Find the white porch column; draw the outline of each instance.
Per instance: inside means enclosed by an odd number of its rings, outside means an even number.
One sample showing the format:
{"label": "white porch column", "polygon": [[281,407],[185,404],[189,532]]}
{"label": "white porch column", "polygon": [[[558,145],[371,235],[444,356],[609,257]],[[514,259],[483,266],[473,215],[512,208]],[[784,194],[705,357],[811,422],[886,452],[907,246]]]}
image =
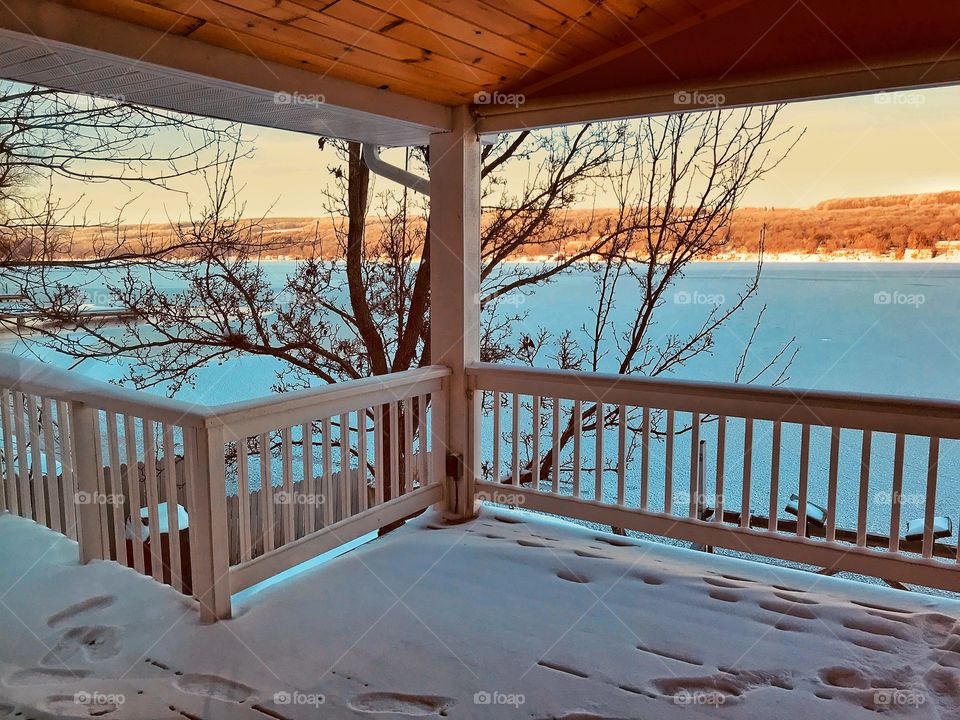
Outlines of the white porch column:
{"label": "white porch column", "polygon": [[192,590],[200,605],[200,621],[206,623],[231,618],[231,607],[224,448],[224,431],[222,426],[184,429],[184,446],[191,500],[189,529],[192,584]]}
{"label": "white porch column", "polygon": [[480,252],[480,145],[474,119],[467,106],[455,108],[452,132],[432,135],[430,146],[430,183],[431,205],[430,233],[431,293],[431,362],[451,367],[452,373],[447,391],[445,420],[436,431],[444,437],[433,437],[446,447],[446,454],[462,457],[462,472],[459,481],[447,473],[445,484],[445,509],[452,518],[468,518],[474,515],[474,481],[479,473],[478,431],[471,391],[467,386],[464,368],[468,364],[479,360],[480,317],[479,298]]}

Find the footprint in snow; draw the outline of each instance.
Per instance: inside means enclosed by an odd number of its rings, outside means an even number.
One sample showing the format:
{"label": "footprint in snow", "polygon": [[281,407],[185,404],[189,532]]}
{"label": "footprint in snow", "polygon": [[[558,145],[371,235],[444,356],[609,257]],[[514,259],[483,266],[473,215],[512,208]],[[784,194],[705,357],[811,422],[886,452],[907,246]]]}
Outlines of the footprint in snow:
{"label": "footprint in snow", "polygon": [[116,599],[112,596],[106,595],[99,595],[76,603],[53,615],[48,618],[47,623],[50,627],[54,627],[66,621],[86,613],[106,608],[112,605]]}
{"label": "footprint in snow", "polygon": [[85,702],[81,693],[75,694],[61,694],[48,696],[41,704],[41,708],[58,718],[109,717],[121,707],[123,703],[119,694],[115,699],[104,693],[98,697],[89,696],[89,701]]}
{"label": "footprint in snow", "polygon": [[655,678],[651,682],[652,688],[663,696],[672,698],[676,701],[683,700],[695,696],[713,700],[713,704],[724,704],[733,702],[747,693],[757,688],[772,687],[790,691],[794,686],[789,673],[773,671],[758,671],[731,669],[710,675],[699,676]]}
{"label": "footprint in snow", "polygon": [[182,692],[193,695],[213,698],[229,702],[242,703],[253,695],[254,689],[238,682],[210,674],[185,674],[176,678],[173,683],[176,688]]}
{"label": "footprint in snow", "polygon": [[3,684],[9,687],[18,686],[33,686],[69,682],[79,680],[89,676],[91,672],[81,669],[53,668],[27,668],[13,672],[4,678]]}
{"label": "footprint in snow", "polygon": [[537,540],[519,539],[515,542],[520,546],[524,547],[545,548],[549,546],[545,543]]}
{"label": "footprint in snow", "polygon": [[589,578],[582,574],[566,568],[565,568],[557,572],[557,577],[568,582],[579,584],[584,584],[589,582]]}
{"label": "footprint in snow", "polygon": [[720,579],[707,576],[702,578],[703,582],[714,587],[729,589],[740,589],[743,587],[739,584]]}
{"label": "footprint in snow", "polygon": [[45,655],[41,661],[41,665],[59,665],[78,656],[89,662],[103,660],[116,656],[120,651],[120,629],[113,626],[80,626],[68,629],[53,649]]}
{"label": "footprint in snow", "polygon": [[439,696],[404,694],[385,692],[375,692],[356,696],[350,703],[351,708],[360,712],[375,714],[396,714],[419,717],[436,716],[446,717],[448,710],[455,702],[452,698]]}
{"label": "footprint in snow", "polygon": [[575,550],[574,554],[580,557],[595,559],[614,559],[610,556],[599,553],[583,550]]}

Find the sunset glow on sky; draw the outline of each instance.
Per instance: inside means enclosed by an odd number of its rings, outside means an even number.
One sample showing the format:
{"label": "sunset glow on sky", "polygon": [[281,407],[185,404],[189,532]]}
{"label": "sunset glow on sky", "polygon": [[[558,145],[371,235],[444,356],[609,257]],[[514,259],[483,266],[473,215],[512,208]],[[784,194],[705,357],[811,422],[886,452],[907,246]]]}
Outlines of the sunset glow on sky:
{"label": "sunset glow on sky", "polygon": [[[828,198],[930,192],[960,188],[960,88],[952,87],[796,103],[786,107],[780,117],[781,127],[806,128],[805,135],[783,164],[749,190],[742,205],[782,207],[808,207]],[[329,181],[328,167],[333,157],[330,150],[319,151],[316,137],[250,126],[246,134],[255,141],[255,157],[239,162],[236,173],[248,216],[313,216],[323,214],[320,191]],[[82,196],[81,206],[89,208],[88,220],[115,218],[118,207],[132,200],[124,215],[125,222],[160,222],[187,217],[185,195],[152,188],[124,187],[114,183],[82,186],[62,183],[57,186],[59,196],[72,200]],[[196,182],[184,186],[196,204],[201,185]],[[386,160],[403,163],[402,151],[384,152]],[[599,195],[594,203],[599,207],[611,206],[614,200]],[[513,169],[519,183],[527,171],[519,162]]]}

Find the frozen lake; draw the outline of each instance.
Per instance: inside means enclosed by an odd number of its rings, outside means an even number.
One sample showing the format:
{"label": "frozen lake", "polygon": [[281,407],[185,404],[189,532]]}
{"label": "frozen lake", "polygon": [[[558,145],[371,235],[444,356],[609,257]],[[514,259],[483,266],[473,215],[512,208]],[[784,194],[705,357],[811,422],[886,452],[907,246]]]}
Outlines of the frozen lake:
{"label": "frozen lake", "polygon": [[[867,263],[808,264],[767,264],[757,293],[744,310],[716,333],[714,350],[691,361],[675,377],[722,381],[732,380],[738,358],[762,305],[768,308],[753,345],[747,369],[758,366],[794,335],[800,351],[789,373],[788,387],[960,399],[960,293],[960,265]],[[708,263],[693,265],[658,312],[657,336],[686,333],[699,326],[715,302],[731,302],[751,278],[755,267],[746,263]],[[527,315],[515,331],[532,335],[543,325],[555,332],[589,323],[596,292],[592,275],[578,271],[503,309]],[[275,378],[278,362],[262,358],[239,358],[200,371],[195,388],[185,388],[180,397],[212,404],[240,400],[265,394]],[[888,529],[893,437],[877,433],[873,442],[869,528],[882,532]],[[908,437],[904,479],[903,520],[923,515],[920,500],[926,472],[926,443]],[[770,475],[771,423],[757,422],[754,428],[752,509],[765,514],[769,500],[766,490]],[[953,441],[942,443],[937,511],[955,516],[960,503],[960,450]],[[829,430],[814,428],[811,439],[810,500],[824,505],[828,464]],[[855,498],[859,475],[860,435],[846,430],[841,436],[840,498]],[[780,507],[797,487],[800,427],[784,426],[780,490]],[[732,418],[728,424],[726,474],[733,479],[742,472],[743,421]],[[651,455],[651,508],[662,509],[664,449],[658,442]],[[686,435],[676,442],[674,492],[686,489],[690,461]],[[716,425],[707,423],[701,433],[707,444],[707,492],[712,492]],[[119,364],[85,363],[78,371],[108,380],[122,375]],[[624,284],[614,314],[623,321],[635,306],[631,290]],[[856,503],[841,502],[839,522],[849,526],[855,522]],[[267,272],[279,284],[294,263],[268,263]],[[740,496],[727,490],[726,507],[739,508]],[[2,351],[23,352],[9,338],[0,344]],[[43,352],[44,360],[66,366],[67,359]],[[635,457],[630,475],[636,479],[639,468]],[[591,457],[591,445],[584,443],[584,457]],[[678,414],[678,428],[686,421]],[[583,481],[592,488],[592,476]],[[637,501],[635,483],[631,499]],[[616,447],[612,436],[607,447]]]}
{"label": "frozen lake", "polygon": [[[683,378],[731,381],[740,351],[762,304],[768,306],[750,357],[756,366],[794,335],[801,350],[789,374],[789,387],[960,399],[960,264],[827,263],[771,264],[765,265],[759,291],[742,312],[716,333],[713,353],[695,359],[675,375]],[[702,321],[718,297],[730,303],[755,271],[750,263],[705,263],[692,266],[657,313],[659,336],[690,331]],[[577,271],[502,309],[525,313],[528,318],[517,326],[517,332],[533,333],[541,325],[557,332],[567,328],[575,330],[588,321],[596,292],[591,274]],[[263,394],[273,380],[278,363],[266,358],[240,358],[200,371],[196,388],[184,388],[182,398],[215,403],[245,399]],[[89,376],[107,379],[121,375],[118,366],[87,362],[78,370]],[[623,321],[633,306],[632,290],[624,284],[614,313]],[[293,266],[292,261],[266,264],[267,273],[279,284]],[[0,350],[18,352],[13,340],[0,339]],[[67,360],[42,352],[44,360],[63,366]],[[244,372],[245,383],[224,382],[239,370]],[[94,283],[87,290],[94,294],[98,289]]]}

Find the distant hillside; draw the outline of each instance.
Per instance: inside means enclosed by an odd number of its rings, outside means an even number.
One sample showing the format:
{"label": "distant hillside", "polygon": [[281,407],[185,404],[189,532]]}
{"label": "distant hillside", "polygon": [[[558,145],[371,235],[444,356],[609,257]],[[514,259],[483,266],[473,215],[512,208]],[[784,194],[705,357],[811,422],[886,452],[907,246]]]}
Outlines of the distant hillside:
{"label": "distant hillside", "polygon": [[731,230],[730,252],[755,253],[760,230],[764,224],[767,228],[766,250],[773,256],[780,254],[802,255],[818,257],[871,256],[893,259],[918,259],[957,254],[960,237],[960,191],[924,194],[826,200],[808,209],[741,208],[735,214]]}
{"label": "distant hillside", "polygon": [[955,205],[960,203],[960,191],[943,191],[943,192],[908,195],[896,195],[854,198],[848,198],[825,200],[814,206],[814,210],[842,210],[883,207],[917,207],[935,205]]}
{"label": "distant hillside", "polygon": [[[768,259],[909,259],[960,258],[960,190],[926,194],[834,199],[826,200],[808,209],[778,208],[742,208],[736,211],[730,230],[730,240],[725,250],[713,259],[747,259],[756,255],[761,228],[767,226],[766,251]],[[311,254],[317,246],[325,257],[340,256],[332,218],[284,217],[264,220],[265,237],[279,241],[278,257],[295,258]],[[170,228],[166,225],[122,228],[123,244],[135,248],[144,234],[160,241],[169,236]],[[96,228],[82,230],[76,237],[72,254],[78,256],[92,254]],[[565,214],[566,222],[583,221],[590,211],[574,210]],[[368,238],[374,240],[383,229],[374,217],[369,223]],[[586,237],[567,241],[564,249],[568,254],[585,242]],[[530,248],[518,254],[517,260],[544,250]],[[612,211],[598,210],[597,216],[610,215]],[[416,231],[422,232],[422,222]]]}

